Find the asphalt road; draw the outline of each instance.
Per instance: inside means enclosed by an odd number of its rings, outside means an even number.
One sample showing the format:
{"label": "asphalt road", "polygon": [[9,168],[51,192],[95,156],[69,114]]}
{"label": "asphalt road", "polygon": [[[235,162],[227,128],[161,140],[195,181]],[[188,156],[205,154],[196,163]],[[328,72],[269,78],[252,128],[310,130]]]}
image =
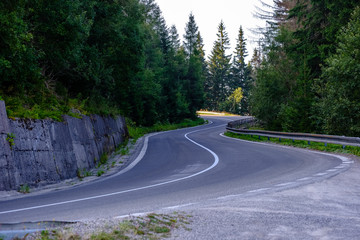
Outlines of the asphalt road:
{"label": "asphalt road", "polygon": [[12,223],[50,221],[75,221],[106,217],[116,217],[130,214],[148,212],[185,206],[195,205],[200,202],[213,201],[239,195],[250,195],[308,184],[337,174],[347,169],[351,162],[344,158],[291,148],[285,148],[276,146],[238,141],[221,136],[225,129],[225,124],[235,118],[225,117],[208,117],[212,124],[193,128],[178,130],[162,133],[149,137],[147,150],[140,162],[130,170],[124,173],[86,184],[59,191],[54,191],[39,195],[32,195],[22,198],[4,201],[0,201],[0,232],[2,223]]}

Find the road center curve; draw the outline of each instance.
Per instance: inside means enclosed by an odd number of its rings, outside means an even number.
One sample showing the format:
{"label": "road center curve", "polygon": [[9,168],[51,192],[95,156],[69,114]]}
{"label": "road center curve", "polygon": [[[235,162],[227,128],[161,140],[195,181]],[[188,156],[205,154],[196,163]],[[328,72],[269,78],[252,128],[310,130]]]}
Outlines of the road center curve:
{"label": "road center curve", "polygon": [[[33,207],[22,208],[16,209],[0,212],[0,215],[11,213],[19,212],[38,209],[43,208],[56,206],[74,203],[90,200],[102,198],[132,192],[152,188],[189,179],[209,171],[218,165],[219,161],[218,155],[208,148],[198,143],[191,139],[188,135],[196,132],[208,130],[208,129],[220,127],[219,126],[214,127],[196,130],[186,133],[184,136],[187,140],[205,150],[209,152],[213,156],[214,160],[213,164],[209,167],[201,171],[191,175],[184,177],[176,179],[155,184],[142,187],[136,188],[105,194],[84,198],[82,198],[66,201],[35,206]],[[146,137],[144,146],[136,160],[136,164],[132,165],[132,169],[145,155],[146,150],[149,136]],[[127,169],[126,172],[130,170],[131,169]]]}

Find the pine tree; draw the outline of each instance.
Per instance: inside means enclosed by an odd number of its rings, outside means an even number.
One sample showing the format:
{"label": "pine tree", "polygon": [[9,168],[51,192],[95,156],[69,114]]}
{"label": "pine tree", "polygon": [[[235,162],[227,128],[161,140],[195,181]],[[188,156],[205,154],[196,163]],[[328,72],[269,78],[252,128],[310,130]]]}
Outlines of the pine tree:
{"label": "pine tree", "polygon": [[198,34],[198,27],[195,21],[195,18],[193,14],[191,13],[190,12],[189,19],[189,20],[186,26],[185,31],[184,40],[183,44],[186,52],[189,57],[194,54],[194,52],[196,49]]}
{"label": "pine tree", "polygon": [[213,110],[219,110],[220,103],[224,101],[231,93],[229,83],[231,63],[230,65],[231,55],[228,55],[226,51],[229,49],[230,41],[223,21],[221,21],[218,27],[217,39],[214,44],[211,54],[209,58],[209,74],[206,81],[205,85],[206,99],[206,108]]}
{"label": "pine tree", "polygon": [[199,37],[198,27],[195,21],[194,15],[191,13],[189,16],[189,20],[186,26],[183,45],[187,56],[187,63],[188,65],[186,78],[184,81],[184,89],[187,93],[187,98],[189,102],[190,117],[194,118],[196,115],[196,110],[202,109],[204,99],[203,82],[202,53],[203,54],[201,43],[201,36]]}
{"label": "pine tree", "polygon": [[170,29],[170,39],[171,47],[176,51],[178,51],[180,48],[180,42],[178,32],[175,25],[172,25]]}
{"label": "pine tree", "polygon": [[200,33],[201,32],[198,32],[197,39],[197,52],[199,56],[202,63],[202,68],[203,76],[205,79],[208,71],[208,67],[205,56],[205,53],[203,39]]}
{"label": "pine tree", "polygon": [[244,37],[244,33],[242,27],[240,26],[237,42],[234,54],[232,67],[231,71],[232,73],[230,85],[232,91],[239,87],[243,88],[244,83],[245,79],[246,68],[245,59],[247,57],[246,40]]}
{"label": "pine tree", "polygon": [[234,90],[240,87],[243,92],[243,97],[240,104],[240,111],[236,112],[242,114],[249,114],[248,107],[248,100],[250,93],[251,81],[250,70],[245,62],[245,59],[247,56],[246,40],[244,36],[244,32],[241,25],[238,34],[237,42],[234,54],[232,67],[231,70],[231,78],[230,85],[231,91],[236,91]]}

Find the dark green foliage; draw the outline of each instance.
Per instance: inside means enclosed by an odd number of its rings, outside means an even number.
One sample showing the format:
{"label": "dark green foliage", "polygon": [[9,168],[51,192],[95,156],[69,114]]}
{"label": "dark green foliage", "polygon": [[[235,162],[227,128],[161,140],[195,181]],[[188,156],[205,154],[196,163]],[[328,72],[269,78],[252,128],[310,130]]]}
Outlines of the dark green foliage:
{"label": "dark green foliage", "polygon": [[327,66],[323,68],[322,80],[325,84],[323,91],[324,96],[321,101],[317,106],[321,109],[321,115],[324,120],[324,125],[326,132],[333,134],[349,135],[356,136],[360,136],[360,7],[356,8],[348,25],[341,30],[338,39],[338,44],[336,53],[330,56],[326,61]]}
{"label": "dark green foliage", "polygon": [[229,49],[230,43],[225,27],[224,23],[222,20],[218,27],[217,39],[214,44],[213,49],[209,58],[209,73],[206,80],[205,84],[206,98],[206,108],[210,110],[219,110],[221,103],[225,101],[227,96],[231,95],[229,83],[230,79],[230,73],[231,63],[230,65],[231,55],[226,54],[228,49]]}
{"label": "dark green foliage", "polygon": [[245,63],[245,59],[247,56],[246,40],[244,36],[244,32],[241,25],[238,34],[237,42],[233,58],[233,61],[231,69],[231,77],[229,83],[231,91],[235,91],[239,86],[243,92],[243,96],[239,105],[236,109],[230,112],[243,115],[245,114],[249,114],[249,102],[250,90],[252,86],[252,79],[250,74],[251,72],[251,66]]}
{"label": "dark green foliage", "polygon": [[[344,30],[341,29],[349,23],[351,13],[359,5],[359,1],[340,1],[307,0],[303,1],[292,1],[293,8],[283,13],[290,18],[284,18],[280,21],[275,18],[269,32],[264,33],[261,59],[257,51],[256,60],[252,61],[255,84],[251,96],[251,113],[263,121],[268,129],[302,132],[322,132],[343,135],[359,136],[359,124],[360,120],[358,114],[360,108],[358,104],[360,97],[356,90],[359,86],[358,81],[358,72],[359,66],[357,53],[360,48],[357,35],[358,29],[355,17]],[[277,3],[286,5],[286,1],[278,1]]]}
{"label": "dark green foliage", "polygon": [[178,122],[186,118],[195,117],[196,111],[201,107],[203,99],[202,86],[203,73],[199,63],[195,36],[194,52],[190,58],[180,44],[175,26],[168,29],[160,9],[154,0],[121,0],[117,1],[83,0],[62,0],[56,1],[20,0],[18,1],[1,1],[0,9],[0,94],[6,102],[9,117],[42,118],[49,117],[60,121],[63,114],[73,115],[80,118],[81,114],[121,114],[136,120],[138,124],[150,126],[158,122]]}
{"label": "dark green foliage", "polygon": [[25,94],[26,90],[30,90],[33,94],[35,90],[39,90],[38,88],[41,82],[40,67],[36,64],[38,57],[38,55],[32,44],[34,36],[31,31],[31,26],[26,20],[28,10],[26,5],[27,1],[23,0],[24,1],[1,1],[0,4],[0,81],[0,93],[5,98],[6,95]]}
{"label": "dark green foliage", "polygon": [[196,111],[202,108],[204,99],[204,95],[203,82],[204,78],[203,59],[204,55],[202,42],[200,34],[194,18],[193,14],[189,14],[189,20],[185,28],[186,32],[184,36],[184,46],[186,66],[186,72],[185,77],[182,82],[183,89],[185,93],[185,96],[188,101],[189,114],[188,117],[194,119],[196,118]]}

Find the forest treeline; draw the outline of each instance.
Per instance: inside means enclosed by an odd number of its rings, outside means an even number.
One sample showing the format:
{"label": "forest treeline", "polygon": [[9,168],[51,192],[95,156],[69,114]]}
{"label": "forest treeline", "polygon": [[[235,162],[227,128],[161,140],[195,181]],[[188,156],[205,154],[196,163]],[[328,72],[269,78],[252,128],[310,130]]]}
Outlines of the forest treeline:
{"label": "forest treeline", "polygon": [[[253,115],[262,121],[266,129],[302,132],[312,132],[359,136],[360,130],[360,13],[358,0],[336,1],[314,0],[274,0],[274,6],[263,4],[256,15],[269,23],[265,29],[259,29],[259,46],[246,64],[247,44],[240,22],[237,39],[229,39],[224,22],[220,21],[216,40],[210,53],[205,55],[203,40],[193,14],[189,15],[182,42],[175,26],[168,26],[155,0],[61,0],[51,1],[29,0],[0,1],[0,97],[6,101],[9,117],[51,118],[59,119],[62,114],[92,113],[105,114],[122,114],[142,125],[149,126],[159,122],[178,122],[184,119],[196,117],[196,110],[203,109]],[[230,53],[230,41],[236,41],[236,49]]]}
{"label": "forest treeline", "polygon": [[193,15],[190,16],[184,42],[180,42],[176,28],[167,26],[158,5],[152,0],[59,0],[51,1],[29,0],[6,0],[0,2],[0,94],[6,103],[9,116],[39,118],[49,117],[59,119],[62,113],[75,114],[79,111],[83,113],[116,114],[120,113],[142,125],[151,125],[157,122],[174,122],[196,117],[196,110],[201,108],[204,101],[201,39]]}
{"label": "forest treeline", "polygon": [[253,75],[255,79],[255,83],[251,92],[251,113],[259,119],[263,121],[267,129],[300,132],[313,132],[342,135],[360,136],[360,4],[358,0],[336,1],[314,0],[274,0],[274,5],[269,12],[265,6],[258,12],[258,16],[267,20],[269,26],[263,32],[260,61],[254,69]]}

